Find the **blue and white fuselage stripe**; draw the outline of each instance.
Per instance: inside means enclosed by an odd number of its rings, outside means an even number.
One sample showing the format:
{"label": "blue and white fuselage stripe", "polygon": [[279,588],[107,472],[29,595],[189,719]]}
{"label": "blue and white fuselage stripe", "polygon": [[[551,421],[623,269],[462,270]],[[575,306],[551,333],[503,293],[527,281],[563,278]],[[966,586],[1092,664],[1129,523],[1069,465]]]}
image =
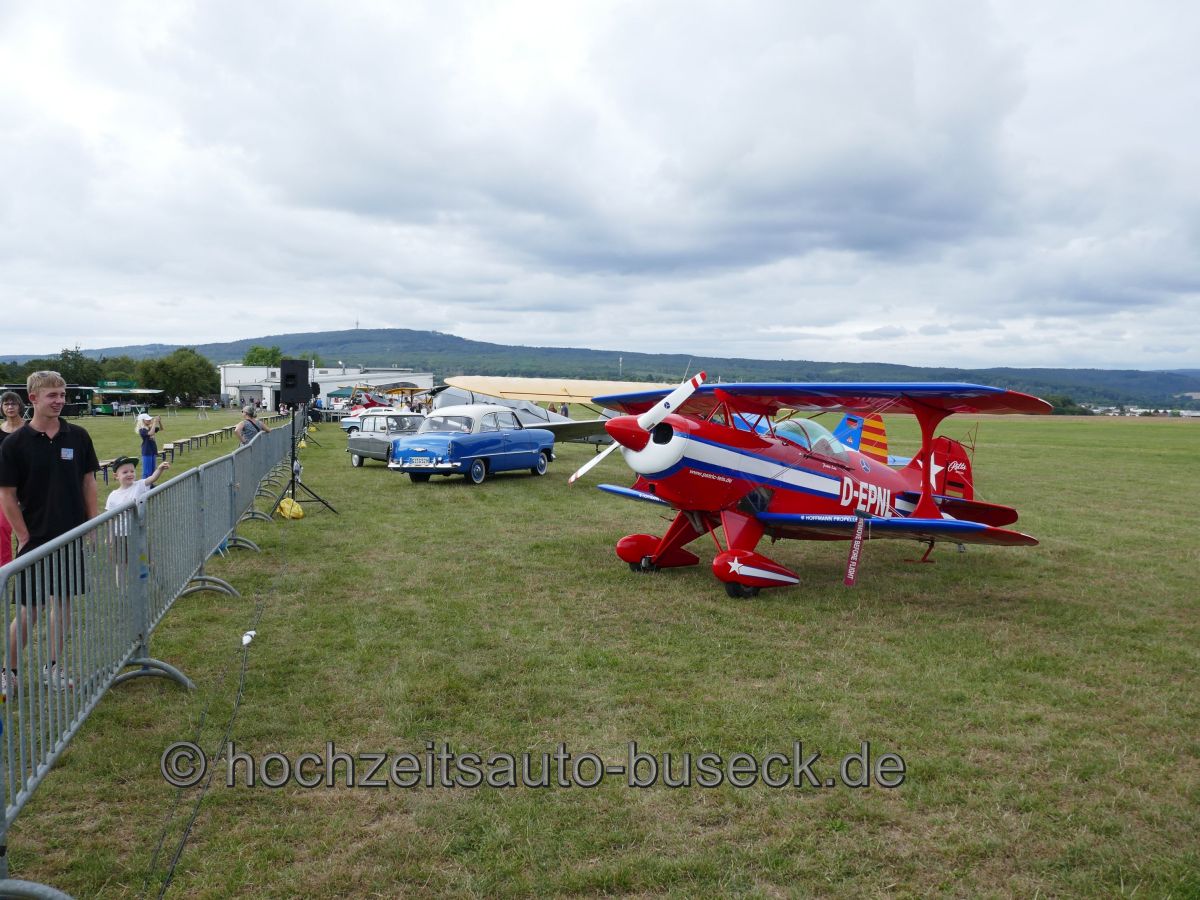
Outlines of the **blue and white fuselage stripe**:
{"label": "blue and white fuselage stripe", "polygon": [[841,478],[793,467],[769,457],[711,442],[690,435],[678,434],[685,440],[682,459],[663,471],[646,475],[651,479],[664,479],[686,466],[736,478],[742,478],[764,485],[799,491],[820,496],[838,498],[841,491]]}

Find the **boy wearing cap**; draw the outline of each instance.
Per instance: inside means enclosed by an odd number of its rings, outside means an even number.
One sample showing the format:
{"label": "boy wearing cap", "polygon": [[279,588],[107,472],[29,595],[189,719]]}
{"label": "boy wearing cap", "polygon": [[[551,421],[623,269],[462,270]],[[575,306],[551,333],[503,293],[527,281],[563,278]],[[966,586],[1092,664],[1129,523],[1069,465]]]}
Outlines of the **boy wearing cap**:
{"label": "boy wearing cap", "polygon": [[137,460],[129,456],[122,456],[113,461],[112,467],[119,486],[110,493],[106,501],[106,510],[116,509],[136,500],[147,493],[164,471],[170,468],[170,464],[164,460],[153,470],[151,475],[141,480],[137,480]]}
{"label": "boy wearing cap", "polygon": [[138,414],[135,429],[142,441],[141,450],[143,476],[148,478],[151,472],[155,471],[155,462],[158,453],[156,441],[153,436],[162,429],[161,417],[152,417],[146,412]]}

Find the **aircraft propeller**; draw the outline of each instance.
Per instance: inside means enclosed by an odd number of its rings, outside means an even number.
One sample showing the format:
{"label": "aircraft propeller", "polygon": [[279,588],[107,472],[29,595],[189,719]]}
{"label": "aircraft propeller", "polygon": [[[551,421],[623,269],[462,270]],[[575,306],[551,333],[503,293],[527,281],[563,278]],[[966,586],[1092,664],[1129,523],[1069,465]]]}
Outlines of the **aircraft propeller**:
{"label": "aircraft propeller", "polygon": [[[636,421],[641,430],[648,433],[670,413],[679,408],[706,379],[706,373],[702,372],[683,382],[653,407],[637,417]],[[587,462],[569,477],[568,483],[572,484],[597,465],[611,452],[622,445],[615,441],[610,446]],[[612,419],[609,423],[619,421],[619,419]]]}

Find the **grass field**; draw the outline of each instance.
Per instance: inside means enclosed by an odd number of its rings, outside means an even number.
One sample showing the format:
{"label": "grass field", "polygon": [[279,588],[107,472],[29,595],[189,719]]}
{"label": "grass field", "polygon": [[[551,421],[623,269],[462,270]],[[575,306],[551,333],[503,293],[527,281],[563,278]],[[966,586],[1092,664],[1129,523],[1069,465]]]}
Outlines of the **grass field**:
{"label": "grass field", "polygon": [[[701,567],[638,577],[616,559],[612,546],[623,534],[665,528],[657,509],[607,496],[590,485],[633,480],[616,456],[569,490],[565,477],[593,451],[568,444],[546,478],[506,474],[475,488],[458,479],[414,485],[377,464],[351,469],[338,428],[324,425],[303,455],[306,481],[341,513],[310,507],[305,520],[243,527],[264,548],[212,564],[244,597],[198,594],[179,601],[152,637],[153,654],[182,668],[199,686],[191,695],[164,681],[138,679],[107,696],[10,832],[10,874],[92,898],[155,895],[198,791],[174,791],[159,774],[160,754],[176,740],[218,747],[238,694],[242,632],[256,627],[232,740],[250,754],[321,752],[423,754],[428,741],[478,753],[595,753],[609,763],[625,762],[629,740],[658,755],[788,752],[799,739],[824,775],[862,744],[903,756],[908,772],[900,788],[629,787],[617,776],[594,788],[225,788],[222,773],[201,804],[169,896],[528,896],[613,894],[691,896],[1200,896],[1200,608],[1195,587],[1200,425],[1174,420],[996,418],[982,422],[974,472],[983,499],[1016,505],[1039,548],[938,549],[935,566],[907,564],[923,548],[903,542],[868,543],[856,589],[841,587],[847,545],[786,542],[765,551],[802,574],[801,586],[730,601],[709,571],[710,548],[697,541]],[[103,457],[135,446],[115,426],[93,428]],[[895,449],[911,449],[917,432],[911,421],[889,420]],[[179,468],[233,449],[228,443],[181,458]],[[150,873],[153,849],[165,833],[164,854]]]}

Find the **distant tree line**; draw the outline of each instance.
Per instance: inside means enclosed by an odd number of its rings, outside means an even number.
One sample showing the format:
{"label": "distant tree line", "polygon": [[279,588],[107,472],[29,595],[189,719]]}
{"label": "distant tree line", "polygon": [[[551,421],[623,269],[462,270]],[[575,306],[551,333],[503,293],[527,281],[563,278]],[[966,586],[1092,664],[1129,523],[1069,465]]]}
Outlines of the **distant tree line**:
{"label": "distant tree line", "polygon": [[1048,395],[1043,398],[1052,405],[1052,415],[1075,415],[1084,416],[1095,415],[1094,411],[1077,403],[1071,397],[1062,395]]}
{"label": "distant tree line", "polygon": [[139,387],[162,389],[166,398],[180,397],[184,401],[217,396],[220,388],[219,374],[215,365],[191,348],[180,348],[161,358],[135,360],[128,356],[89,358],[77,348],[62,350],[58,356],[22,362],[0,362],[0,378],[4,383],[23,384],[30,373],[41,370],[57,370],[70,385],[97,386],[103,381],[134,381]]}
{"label": "distant tree line", "polygon": [[[243,355],[242,364],[249,366],[279,366],[284,357],[283,351],[276,344],[269,347],[258,345],[253,345]],[[319,354],[314,351],[301,351],[296,353],[287,355],[289,359],[306,359],[316,366],[324,366],[325,363]]]}
{"label": "distant tree line", "polygon": [[[305,332],[194,346],[195,352],[214,361],[242,360],[245,364],[277,366],[282,358],[308,358],[323,366],[326,360],[345,360],[356,364],[389,366],[398,363],[409,369],[432,372],[437,379],[458,374],[534,376],[676,383],[703,368],[712,381],[820,382],[833,381],[931,381],[976,383],[1008,388],[1046,398],[1057,397],[1070,402],[1056,404],[1056,409],[1081,414],[1081,405],[1200,409],[1200,381],[1195,370],[1159,371],[1082,369],[910,367],[896,364],[724,358],[571,348],[552,348],[491,344],[437,332],[402,329],[356,329],[336,332]],[[128,355],[96,360],[110,370],[136,374],[136,364]],[[71,361],[52,361],[66,369],[70,362],[89,362],[76,350]],[[67,380],[88,384],[96,379],[83,374]],[[144,352],[161,354],[168,351],[152,345]],[[7,366],[19,375],[29,364]],[[121,347],[115,353],[140,349]]]}

